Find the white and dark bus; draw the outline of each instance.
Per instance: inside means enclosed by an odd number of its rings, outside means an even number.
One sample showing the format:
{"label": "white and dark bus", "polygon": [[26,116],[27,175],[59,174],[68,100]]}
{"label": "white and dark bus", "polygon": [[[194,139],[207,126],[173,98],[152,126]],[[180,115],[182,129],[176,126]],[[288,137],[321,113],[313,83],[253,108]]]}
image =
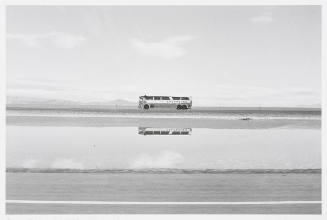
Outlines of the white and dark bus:
{"label": "white and dark bus", "polygon": [[142,109],[159,108],[168,108],[166,107],[175,108],[179,110],[182,109],[191,109],[192,105],[192,99],[191,97],[187,97],[167,96],[149,96],[145,95],[139,97],[139,105],[138,107]]}
{"label": "white and dark bus", "polygon": [[138,134],[143,135],[191,135],[192,133],[192,128],[157,128],[143,127],[139,127],[138,130]]}

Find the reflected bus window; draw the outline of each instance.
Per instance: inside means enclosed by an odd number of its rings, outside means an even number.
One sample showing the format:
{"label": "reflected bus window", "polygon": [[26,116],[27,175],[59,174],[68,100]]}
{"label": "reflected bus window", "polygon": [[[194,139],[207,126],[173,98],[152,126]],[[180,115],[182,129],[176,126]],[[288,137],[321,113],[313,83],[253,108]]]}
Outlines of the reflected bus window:
{"label": "reflected bus window", "polygon": [[192,131],[192,128],[162,128],[144,127],[139,127],[138,130],[138,134],[143,135],[191,135]]}

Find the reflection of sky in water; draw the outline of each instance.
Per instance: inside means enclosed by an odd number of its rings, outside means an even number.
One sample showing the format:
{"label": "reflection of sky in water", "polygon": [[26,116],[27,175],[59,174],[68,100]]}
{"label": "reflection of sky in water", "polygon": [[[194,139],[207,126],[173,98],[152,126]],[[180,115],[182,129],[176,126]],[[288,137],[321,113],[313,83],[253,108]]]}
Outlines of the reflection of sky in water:
{"label": "reflection of sky in water", "polygon": [[265,168],[269,169],[316,168],[321,168],[320,159],[321,153],[320,130],[274,129],[249,130],[243,129],[212,129],[192,128],[192,135],[152,135],[146,136],[138,134],[138,128],[131,127],[41,127],[7,126],[7,167],[43,168],[81,168],[89,169],[98,168],[102,169],[119,168],[180,168],[201,169],[205,168],[222,169],[256,169]]}

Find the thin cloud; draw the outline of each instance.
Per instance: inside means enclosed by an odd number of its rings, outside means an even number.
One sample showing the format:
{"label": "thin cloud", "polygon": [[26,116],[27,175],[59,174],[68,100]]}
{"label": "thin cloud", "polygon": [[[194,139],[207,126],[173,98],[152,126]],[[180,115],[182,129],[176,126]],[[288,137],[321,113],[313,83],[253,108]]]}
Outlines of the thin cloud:
{"label": "thin cloud", "polygon": [[161,41],[155,42],[148,42],[140,39],[136,39],[136,38],[130,40],[131,43],[134,48],[139,52],[144,55],[147,55],[159,57],[166,59],[174,59],[179,58],[183,56],[187,53],[186,49],[183,47],[185,44],[190,42],[195,39],[195,37],[187,35],[183,35],[185,36],[177,36],[169,38],[167,38]]}
{"label": "thin cloud", "polygon": [[274,21],[273,17],[271,16],[273,15],[259,15],[261,16],[257,16],[250,18],[251,23],[256,24],[268,24]]}
{"label": "thin cloud", "polygon": [[138,157],[133,163],[132,161],[131,168],[134,169],[155,168],[175,168],[184,161],[184,157],[180,154],[176,152],[170,151],[162,151],[158,156],[154,156],[147,154],[143,154]]}
{"label": "thin cloud", "polygon": [[15,40],[20,42],[29,47],[42,47],[49,46],[61,48],[65,49],[69,49],[77,47],[84,43],[86,39],[84,36],[61,32],[52,31],[52,32],[36,34],[7,34],[7,39],[10,40]]}
{"label": "thin cloud", "polygon": [[61,159],[57,159],[54,161],[53,162],[50,167],[54,169],[84,169],[84,167],[82,163],[77,162],[73,159],[68,158],[65,158]]}
{"label": "thin cloud", "polygon": [[22,168],[26,168],[29,169],[33,168],[37,168],[37,166],[39,163],[39,161],[35,159],[28,159],[24,161],[23,161],[21,165]]}

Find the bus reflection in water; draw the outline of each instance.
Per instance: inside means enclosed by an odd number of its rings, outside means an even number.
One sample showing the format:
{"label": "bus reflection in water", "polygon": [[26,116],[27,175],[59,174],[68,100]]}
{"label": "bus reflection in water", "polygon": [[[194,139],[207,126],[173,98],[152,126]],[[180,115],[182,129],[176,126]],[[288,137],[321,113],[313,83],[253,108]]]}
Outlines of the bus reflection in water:
{"label": "bus reflection in water", "polygon": [[138,134],[143,135],[191,135],[192,131],[192,128],[157,128],[143,127],[139,127],[138,130]]}

